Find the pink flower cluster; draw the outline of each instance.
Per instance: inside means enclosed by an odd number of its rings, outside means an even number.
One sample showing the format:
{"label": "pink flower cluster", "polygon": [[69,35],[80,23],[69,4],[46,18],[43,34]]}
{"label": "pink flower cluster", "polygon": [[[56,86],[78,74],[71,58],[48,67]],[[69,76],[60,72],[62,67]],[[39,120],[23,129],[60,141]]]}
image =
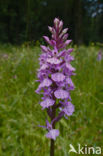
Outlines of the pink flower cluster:
{"label": "pink flower cluster", "polygon": [[[74,59],[74,57],[70,55],[73,50],[72,48],[67,49],[66,47],[70,44],[71,40],[67,40],[68,36],[68,28],[63,29],[63,21],[62,21],[55,17],[54,22],[54,26],[52,27],[48,27],[52,35],[50,40],[48,36],[43,36],[45,40],[49,45],[50,46],[47,46],[41,45],[42,53],[39,58],[40,64],[40,68],[38,71],[38,82],[40,83],[36,91],[36,93],[41,94],[43,95],[42,100],[40,104],[42,107],[42,109],[46,109],[51,120],[50,124],[48,120],[46,122],[46,126],[42,126],[44,127],[49,131],[46,135],[46,137],[50,138],[55,140],[56,138],[59,134],[59,130],[55,129],[55,123],[59,121],[63,116],[71,116],[74,111],[74,106],[71,102],[70,91],[74,89],[74,85],[72,81],[71,76],[74,75],[75,68],[71,66],[71,61],[75,60]],[[57,114],[56,112],[58,112],[58,116]]]}

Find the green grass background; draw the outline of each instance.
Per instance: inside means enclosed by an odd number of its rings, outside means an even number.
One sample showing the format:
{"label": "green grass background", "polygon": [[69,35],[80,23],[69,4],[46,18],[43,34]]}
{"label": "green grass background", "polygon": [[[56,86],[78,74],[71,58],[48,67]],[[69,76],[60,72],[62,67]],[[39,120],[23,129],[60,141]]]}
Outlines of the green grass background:
{"label": "green grass background", "polygon": [[[39,103],[41,97],[35,93],[35,88],[36,90],[38,84],[34,81],[36,80],[37,69],[39,66],[38,58],[40,53],[40,48],[35,46],[36,47],[23,46],[19,47],[8,45],[0,45],[0,156],[49,156],[49,150],[50,144],[49,139],[45,138],[46,131],[43,129],[38,127],[39,124],[44,125],[47,117],[46,112],[41,110]],[[73,115],[67,120],[63,119],[56,125],[60,130],[60,135],[57,139],[55,145],[56,145],[55,156],[71,156],[76,154],[69,154],[69,144],[73,144],[75,148],[79,142],[82,146],[86,145],[95,147],[100,146],[103,150],[103,60],[99,62],[96,60],[99,49],[98,47],[92,45],[88,47],[82,46],[78,47],[74,46],[74,50],[73,54],[75,58],[73,65],[76,69],[76,76],[72,77],[74,83],[76,87],[74,91],[71,92],[72,102],[75,106],[75,111]]]}

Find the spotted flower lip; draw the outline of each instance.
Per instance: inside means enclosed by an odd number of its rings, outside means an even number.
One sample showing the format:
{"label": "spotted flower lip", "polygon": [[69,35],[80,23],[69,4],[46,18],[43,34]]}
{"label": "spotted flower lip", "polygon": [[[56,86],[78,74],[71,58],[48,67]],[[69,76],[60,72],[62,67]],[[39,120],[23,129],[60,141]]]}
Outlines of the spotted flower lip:
{"label": "spotted flower lip", "polygon": [[51,139],[56,140],[56,137],[59,136],[59,130],[57,129],[53,129],[49,131],[46,135],[46,137]]}
{"label": "spotted flower lip", "polygon": [[41,85],[40,83],[39,88],[45,87],[49,87],[52,83],[52,82],[49,78],[45,78],[43,81],[42,83],[41,81]]}
{"label": "spotted flower lip", "polygon": [[60,82],[64,81],[65,77],[65,75],[61,73],[57,72],[59,73],[55,73],[51,75],[52,80],[57,81],[55,82]]}
{"label": "spotted flower lip", "polygon": [[54,94],[57,99],[65,99],[69,97],[69,93],[65,90],[61,89],[59,89],[55,91]]}
{"label": "spotted flower lip", "polygon": [[47,108],[51,106],[54,105],[55,101],[49,98],[46,98],[45,100],[40,103],[40,104],[44,110],[44,108]]}
{"label": "spotted flower lip", "polygon": [[56,65],[61,63],[63,61],[58,59],[54,57],[52,58],[48,58],[47,61],[48,63]]}
{"label": "spotted flower lip", "polygon": [[48,28],[51,34],[51,38],[45,35],[43,37],[46,42],[47,46],[45,45],[41,45],[41,49],[42,53],[39,58],[39,61],[40,67],[37,74],[38,80],[39,85],[36,91],[37,94],[42,94],[40,105],[42,108],[42,110],[46,110],[48,115],[45,126],[40,126],[44,128],[49,132],[46,135],[47,138],[55,140],[59,134],[59,130],[55,128],[55,124],[60,121],[62,117],[70,116],[73,114],[74,110],[74,106],[71,102],[70,92],[75,88],[71,78],[71,76],[75,74],[75,69],[71,64],[71,63],[74,59],[74,57],[70,54],[73,52],[73,48],[69,48],[68,50],[67,46],[71,43],[72,39],[68,39],[69,34],[67,33],[68,29],[69,28],[63,28],[63,21],[58,19],[59,18],[55,18],[54,21],[54,27],[48,26]]}
{"label": "spotted flower lip", "polygon": [[64,115],[71,116],[73,114],[74,110],[74,105],[70,102],[69,101],[65,107],[64,106],[63,112],[66,114]]}

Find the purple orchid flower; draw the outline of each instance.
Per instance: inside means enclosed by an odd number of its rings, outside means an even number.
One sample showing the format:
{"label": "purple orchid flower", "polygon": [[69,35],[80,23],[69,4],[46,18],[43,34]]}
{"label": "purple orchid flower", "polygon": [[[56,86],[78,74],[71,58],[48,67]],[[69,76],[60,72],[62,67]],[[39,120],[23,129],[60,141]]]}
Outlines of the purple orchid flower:
{"label": "purple orchid flower", "polygon": [[103,56],[102,51],[99,51],[97,57],[97,61],[101,61]]}
{"label": "purple orchid flower", "polygon": [[[70,55],[73,50],[72,48],[67,49],[66,47],[70,44],[71,40],[67,40],[68,36],[68,28],[63,29],[63,22],[57,18],[55,18],[54,21],[54,26],[52,27],[48,27],[50,32],[52,33],[51,38],[44,36],[45,41],[50,45],[48,46],[41,45],[42,54],[41,54],[39,59],[40,63],[40,67],[38,71],[38,82],[40,83],[36,91],[36,93],[41,94],[43,95],[42,100],[40,104],[42,108],[42,109],[46,109],[48,114],[51,121],[50,122],[46,120],[46,126],[43,126],[49,131],[46,135],[46,137],[52,139],[50,140],[55,140],[58,135],[59,137],[59,130],[55,129],[55,125],[64,115],[64,117],[71,116],[74,111],[74,107],[72,103],[71,102],[70,91],[74,89],[74,85],[72,81],[71,76],[74,75],[75,68],[71,66],[71,61],[75,60],[74,59],[74,57]],[[58,116],[57,113],[57,108],[58,110]]]}

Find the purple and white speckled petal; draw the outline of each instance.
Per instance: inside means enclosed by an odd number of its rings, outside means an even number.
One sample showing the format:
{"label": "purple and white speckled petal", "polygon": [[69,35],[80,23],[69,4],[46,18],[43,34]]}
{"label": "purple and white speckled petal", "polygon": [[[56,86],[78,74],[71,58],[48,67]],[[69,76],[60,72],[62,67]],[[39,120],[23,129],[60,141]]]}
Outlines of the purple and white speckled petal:
{"label": "purple and white speckled petal", "polygon": [[53,129],[49,131],[46,135],[46,137],[51,139],[56,140],[56,137],[59,136],[59,130],[57,129]]}
{"label": "purple and white speckled petal", "polygon": [[65,99],[69,97],[69,93],[65,90],[61,89],[59,89],[55,91],[54,94],[57,99]]}
{"label": "purple and white speckled petal", "polygon": [[56,64],[54,65],[59,64],[63,61],[58,59],[54,57],[53,58],[49,58],[48,57],[47,62],[51,64]]}
{"label": "purple and white speckled petal", "polygon": [[45,87],[49,87],[52,83],[52,82],[49,78],[45,78],[41,83],[39,86],[39,88]]}
{"label": "purple and white speckled petal", "polygon": [[52,80],[57,81],[55,82],[60,82],[64,81],[65,77],[65,75],[61,73],[55,73],[51,75]]}
{"label": "purple and white speckled petal", "polygon": [[63,112],[64,110],[65,115],[70,116],[73,114],[74,110],[74,106],[71,102],[67,102],[69,103],[64,107]]}
{"label": "purple and white speckled petal", "polygon": [[51,106],[54,105],[55,101],[49,98],[46,98],[45,100],[40,103],[40,105],[44,108],[42,109],[47,108]]}

